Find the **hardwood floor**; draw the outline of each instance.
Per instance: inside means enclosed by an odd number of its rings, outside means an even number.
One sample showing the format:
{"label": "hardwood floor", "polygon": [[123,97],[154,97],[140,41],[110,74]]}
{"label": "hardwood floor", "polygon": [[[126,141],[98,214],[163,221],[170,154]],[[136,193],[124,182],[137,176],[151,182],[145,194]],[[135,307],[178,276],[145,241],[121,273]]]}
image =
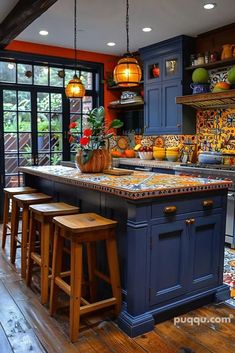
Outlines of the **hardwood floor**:
{"label": "hardwood floor", "polygon": [[[68,337],[68,317],[65,309],[60,312],[56,319],[50,317],[47,308],[41,305],[39,299],[39,293],[36,286],[32,290],[26,287],[25,283],[20,277],[18,265],[21,259],[17,258],[16,267],[12,266],[9,261],[9,247],[8,238],[6,251],[0,250],[0,353],[25,353],[29,352],[34,353],[130,353],[228,353],[235,352],[235,314],[234,310],[223,304],[218,305],[212,304],[196,310],[181,316],[182,320],[175,325],[173,319],[156,325],[154,331],[131,339],[122,332],[106,312],[88,317],[83,319],[78,343],[70,344]],[[231,323],[219,323],[219,318],[230,318]],[[203,318],[203,323],[191,325],[190,320],[198,320]],[[216,323],[209,322],[211,318],[216,318]]]}

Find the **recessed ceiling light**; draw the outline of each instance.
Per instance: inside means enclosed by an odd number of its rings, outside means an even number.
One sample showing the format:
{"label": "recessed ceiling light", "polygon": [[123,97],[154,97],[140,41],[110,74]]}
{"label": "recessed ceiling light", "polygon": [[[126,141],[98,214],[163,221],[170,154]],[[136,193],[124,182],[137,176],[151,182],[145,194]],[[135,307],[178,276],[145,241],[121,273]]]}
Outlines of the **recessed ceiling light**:
{"label": "recessed ceiling light", "polygon": [[143,33],[144,32],[148,32],[152,31],[152,28],[148,27],[144,27],[146,28],[142,28]]}
{"label": "recessed ceiling light", "polygon": [[48,31],[46,30],[41,30],[40,29],[39,34],[43,36],[47,36],[48,35]]}
{"label": "recessed ceiling light", "polygon": [[115,42],[109,42],[108,41],[107,46],[111,46],[110,47],[117,45],[116,44]]}
{"label": "recessed ceiling light", "polygon": [[214,8],[215,8],[216,4],[217,3],[205,3],[203,7],[204,7],[204,9],[210,10]]}

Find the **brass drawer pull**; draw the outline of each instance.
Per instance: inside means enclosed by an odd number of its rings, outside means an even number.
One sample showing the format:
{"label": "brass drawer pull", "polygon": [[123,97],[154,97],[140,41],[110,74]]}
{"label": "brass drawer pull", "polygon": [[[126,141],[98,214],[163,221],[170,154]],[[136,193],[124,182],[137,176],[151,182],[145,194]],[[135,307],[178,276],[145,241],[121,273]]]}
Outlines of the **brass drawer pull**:
{"label": "brass drawer pull", "polygon": [[195,223],[195,219],[193,218],[189,219],[188,219],[184,222],[188,225],[190,225]]}
{"label": "brass drawer pull", "polygon": [[213,207],[213,202],[214,204],[213,200],[204,200],[202,203],[203,207],[204,207],[208,208]]}
{"label": "brass drawer pull", "polygon": [[168,206],[164,208],[164,213],[169,214],[175,213],[177,210],[176,206]]}

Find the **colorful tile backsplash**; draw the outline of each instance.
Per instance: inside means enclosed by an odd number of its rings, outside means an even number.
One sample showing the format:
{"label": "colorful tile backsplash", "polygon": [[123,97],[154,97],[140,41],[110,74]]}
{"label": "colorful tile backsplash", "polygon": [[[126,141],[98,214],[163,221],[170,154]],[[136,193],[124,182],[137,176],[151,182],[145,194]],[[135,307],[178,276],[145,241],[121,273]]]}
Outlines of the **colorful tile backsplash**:
{"label": "colorful tile backsplash", "polygon": [[136,144],[141,143],[142,139],[148,140],[151,145],[168,147],[177,146],[180,144],[189,143],[194,143],[198,144],[200,149],[205,150],[224,150],[235,151],[235,109],[219,110],[214,111],[210,110],[197,112],[197,120],[196,135],[172,135],[150,136],[143,137],[142,135],[129,134],[128,136],[115,136],[111,142],[110,147],[121,151],[127,148],[133,148]]}

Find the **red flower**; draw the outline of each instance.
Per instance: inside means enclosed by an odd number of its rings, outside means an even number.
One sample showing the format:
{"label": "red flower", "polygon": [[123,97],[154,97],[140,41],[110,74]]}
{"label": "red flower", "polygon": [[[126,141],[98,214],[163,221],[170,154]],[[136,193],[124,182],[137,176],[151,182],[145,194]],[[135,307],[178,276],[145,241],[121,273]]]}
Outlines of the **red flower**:
{"label": "red flower", "polygon": [[69,129],[74,128],[78,127],[77,126],[77,123],[75,122],[71,122],[69,126]]}
{"label": "red flower", "polygon": [[81,145],[85,145],[89,143],[90,139],[86,136],[85,136],[80,139],[80,143]]}
{"label": "red flower", "polygon": [[88,137],[92,135],[92,130],[90,129],[85,129],[84,132],[84,136]]}

